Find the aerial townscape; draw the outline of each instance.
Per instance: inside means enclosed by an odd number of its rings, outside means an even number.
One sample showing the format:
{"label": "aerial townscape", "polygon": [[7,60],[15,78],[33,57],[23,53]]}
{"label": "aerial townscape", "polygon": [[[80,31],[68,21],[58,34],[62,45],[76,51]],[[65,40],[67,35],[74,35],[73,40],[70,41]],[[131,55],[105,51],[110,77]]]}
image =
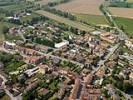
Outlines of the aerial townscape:
{"label": "aerial townscape", "polygon": [[133,100],[133,0],[0,0],[0,100]]}

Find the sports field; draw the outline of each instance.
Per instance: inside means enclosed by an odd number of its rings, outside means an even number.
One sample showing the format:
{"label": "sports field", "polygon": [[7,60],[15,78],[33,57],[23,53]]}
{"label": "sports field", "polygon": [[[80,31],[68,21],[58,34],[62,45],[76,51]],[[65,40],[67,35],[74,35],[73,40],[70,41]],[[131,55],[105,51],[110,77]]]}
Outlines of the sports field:
{"label": "sports field", "polygon": [[79,28],[77,29],[83,30],[89,32],[93,30],[93,29],[89,27],[89,26],[78,22],[72,21],[66,18],[61,17],[57,15],[47,12],[48,11],[38,10],[40,11],[36,11],[36,13],[43,15],[58,22],[66,24],[72,27]]}

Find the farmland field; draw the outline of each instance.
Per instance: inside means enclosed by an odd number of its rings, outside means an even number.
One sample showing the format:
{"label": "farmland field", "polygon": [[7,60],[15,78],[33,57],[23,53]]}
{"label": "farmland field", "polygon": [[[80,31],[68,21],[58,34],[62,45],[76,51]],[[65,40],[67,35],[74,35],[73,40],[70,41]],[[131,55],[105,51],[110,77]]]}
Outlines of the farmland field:
{"label": "farmland field", "polygon": [[115,20],[118,25],[119,26],[123,26],[126,33],[127,31],[127,35],[130,37],[133,36],[133,19],[124,18],[118,17],[116,18],[115,19]]}
{"label": "farmland field", "polygon": [[72,0],[72,1],[67,3],[58,5],[56,8],[60,10],[69,12],[74,13],[76,13],[89,14],[94,15],[102,15],[102,14],[99,9],[99,7],[101,4],[101,2],[102,4],[104,0]]}
{"label": "farmland field", "polygon": [[103,25],[108,24],[108,23],[105,17],[101,15],[102,16],[98,15],[94,15],[84,14],[74,14],[80,22],[80,20],[81,20],[91,24],[97,25],[98,24],[102,24]]}
{"label": "farmland field", "polygon": [[0,6],[0,8],[1,8],[9,12],[18,12],[25,9],[29,9],[34,5],[30,4],[26,3],[27,2],[15,3],[14,2],[11,4]]}
{"label": "farmland field", "polygon": [[127,2],[129,2],[133,3],[133,0],[127,0]]}
{"label": "farmland field", "polygon": [[89,25],[82,24],[78,22],[72,21],[68,19],[58,16],[54,14],[50,13],[46,11],[38,10],[40,11],[36,11],[36,13],[43,15],[49,18],[59,22],[62,23],[69,25],[69,26],[77,28],[81,30],[88,31],[89,32],[93,30],[93,29],[88,26]]}
{"label": "farmland field", "polygon": [[118,17],[131,18],[133,19],[133,9],[131,8],[121,8],[113,7],[109,7],[109,9],[112,14],[113,15]]}

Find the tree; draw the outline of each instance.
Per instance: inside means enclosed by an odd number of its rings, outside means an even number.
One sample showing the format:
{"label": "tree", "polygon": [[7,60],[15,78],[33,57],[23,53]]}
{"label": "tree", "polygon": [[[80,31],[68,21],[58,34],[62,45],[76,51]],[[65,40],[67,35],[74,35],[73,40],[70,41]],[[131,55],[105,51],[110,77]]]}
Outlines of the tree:
{"label": "tree", "polygon": [[2,32],[4,33],[8,33],[9,29],[7,26],[3,26]]}
{"label": "tree", "polygon": [[119,28],[123,31],[125,30],[123,25]]}
{"label": "tree", "polygon": [[16,83],[18,80],[18,79],[17,75],[13,74],[15,75],[11,75],[11,80],[14,82],[12,83]]}

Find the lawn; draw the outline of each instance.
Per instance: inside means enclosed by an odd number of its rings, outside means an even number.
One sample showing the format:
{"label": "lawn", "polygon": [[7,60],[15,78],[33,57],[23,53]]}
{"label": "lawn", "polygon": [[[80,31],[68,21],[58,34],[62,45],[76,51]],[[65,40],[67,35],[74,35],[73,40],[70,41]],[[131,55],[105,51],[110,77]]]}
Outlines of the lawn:
{"label": "lawn", "polygon": [[115,19],[115,20],[119,27],[120,25],[120,27],[123,26],[125,30],[126,33],[127,31],[127,35],[130,37],[133,36],[133,19],[124,18],[118,17],[116,18]]}
{"label": "lawn", "polygon": [[89,32],[93,30],[94,29],[90,28],[88,25],[83,24],[79,22],[73,21],[66,18],[64,18],[60,16],[47,12],[47,11],[40,10],[35,12],[44,16],[54,20],[60,23],[63,23],[72,27],[85,31]]}
{"label": "lawn", "polygon": [[108,24],[108,23],[105,17],[100,15],[96,15],[82,14],[75,14],[75,15],[79,21],[81,20],[91,24],[97,25],[98,24]]}

